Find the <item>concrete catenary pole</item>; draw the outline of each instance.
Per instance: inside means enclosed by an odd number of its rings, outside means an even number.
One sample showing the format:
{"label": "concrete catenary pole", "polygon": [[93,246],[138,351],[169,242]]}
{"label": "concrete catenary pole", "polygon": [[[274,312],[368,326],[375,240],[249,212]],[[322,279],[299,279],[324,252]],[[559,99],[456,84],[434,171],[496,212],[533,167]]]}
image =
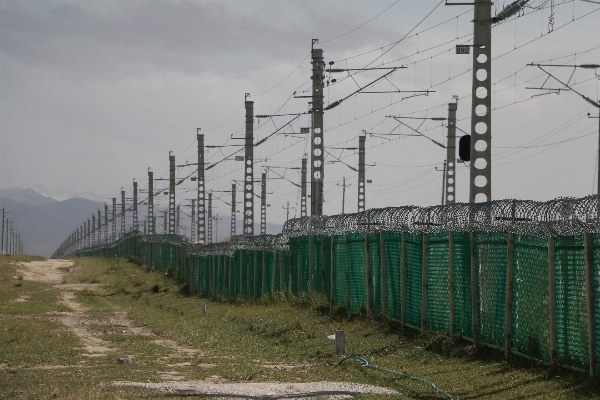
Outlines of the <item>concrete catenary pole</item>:
{"label": "concrete catenary pole", "polygon": [[91,236],[91,245],[92,247],[95,246],[96,230],[96,219],[95,214],[92,214]]}
{"label": "concrete catenary pole", "polygon": [[[244,198],[243,235],[254,235],[254,196],[253,151],[254,142],[253,133],[253,120],[254,116],[253,103],[252,101],[245,101],[245,152],[244,185]],[[250,96],[246,93],[246,99]]]}
{"label": "concrete catenary pole", "polygon": [[133,204],[132,208],[133,220],[133,231],[139,231],[138,218],[137,197],[138,182],[134,179],[133,184]]}
{"label": "concrete catenary pole", "polygon": [[176,234],[176,207],[175,202],[176,198],[175,193],[175,155],[169,155],[169,162],[170,166],[169,173],[169,196],[168,223],[168,234]]}
{"label": "concrete catenary pole", "polygon": [[205,181],[204,146],[204,135],[199,133],[201,128],[197,128],[198,156],[197,197],[197,229],[198,241],[202,243],[206,242],[206,208],[205,200],[206,196]]}
{"label": "concrete catenary pole", "polygon": [[116,241],[116,217],[117,213],[116,204],[116,198],[112,198],[112,242]]}
{"label": "concrete catenary pole", "polygon": [[152,235],[156,233],[155,229],[154,206],[153,202],[154,197],[153,178],[153,171],[150,171],[150,167],[148,170],[148,229],[148,234]]}
{"label": "concrete catenary pole", "polygon": [[307,216],[307,159],[303,157],[301,164],[301,183],[300,206],[300,216],[303,217]]}
{"label": "concrete catenary pole", "polygon": [[324,70],[325,64],[323,58],[323,49],[314,49],[314,45],[319,41],[313,38],[312,43],[311,57],[312,61],[312,95],[311,112],[312,116],[311,137],[311,215],[315,216],[319,216],[323,215],[324,191],[324,163],[323,106]]}
{"label": "concrete catenary pole", "polygon": [[491,149],[492,132],[491,127],[491,60],[492,4],[492,0],[481,0],[474,3],[474,22],[473,58],[471,124],[470,203],[492,201],[491,190],[491,172],[492,168]]}
{"label": "concrete catenary pole", "polygon": [[121,189],[121,221],[121,232],[120,236],[123,237],[126,231],[126,208],[125,191]]}
{"label": "concrete catenary pole", "polygon": [[236,184],[234,183],[232,184],[231,195],[231,230],[230,235],[232,240],[236,235]]}
{"label": "concrete catenary pole", "polygon": [[190,234],[190,238],[192,243],[196,243],[196,199],[191,199],[191,215]]}
{"label": "concrete catenary pole", "polygon": [[455,204],[456,198],[455,184],[456,182],[456,125],[457,103],[448,103],[448,126],[447,149],[445,176],[445,192],[444,196],[445,204]]}
{"label": "concrete catenary pole", "polygon": [[105,244],[108,243],[108,206],[105,202],[104,207],[104,242]]}
{"label": "concrete catenary pole", "polygon": [[261,235],[266,235],[266,207],[267,209],[266,198],[267,193],[266,190],[266,173],[262,173],[261,180],[261,221],[260,223]]}
{"label": "concrete catenary pole", "polygon": [[180,205],[177,205],[176,208],[176,220],[175,229],[175,233],[178,234],[180,233]]}
{"label": "concrete catenary pole", "polygon": [[208,192],[208,201],[207,214],[208,224],[207,229],[208,227],[207,234],[207,243],[212,243],[212,192]]}
{"label": "concrete catenary pole", "polygon": [[2,211],[2,222],[1,231],[2,231],[0,243],[0,250],[1,254],[4,254],[4,239],[5,231],[4,227],[5,219],[5,208],[3,207],[1,211]]}
{"label": "concrete catenary pole", "polygon": [[365,150],[366,136],[362,134],[359,138],[359,144],[358,183],[358,212],[361,212],[365,211],[366,204],[365,191],[366,187],[365,170]]}

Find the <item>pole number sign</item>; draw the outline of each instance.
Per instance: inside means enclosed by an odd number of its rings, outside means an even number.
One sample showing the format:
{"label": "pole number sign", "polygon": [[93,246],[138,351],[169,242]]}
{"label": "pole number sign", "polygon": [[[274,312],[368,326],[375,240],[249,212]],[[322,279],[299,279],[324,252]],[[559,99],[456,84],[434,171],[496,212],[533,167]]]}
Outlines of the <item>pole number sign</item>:
{"label": "pole number sign", "polygon": [[470,54],[470,46],[466,45],[456,45],[456,54]]}

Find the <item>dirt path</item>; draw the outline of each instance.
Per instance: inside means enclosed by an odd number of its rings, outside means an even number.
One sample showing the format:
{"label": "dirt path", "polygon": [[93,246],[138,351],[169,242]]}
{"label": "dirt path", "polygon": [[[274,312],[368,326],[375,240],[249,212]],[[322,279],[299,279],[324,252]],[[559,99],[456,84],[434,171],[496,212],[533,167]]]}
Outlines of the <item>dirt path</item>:
{"label": "dirt path", "polygon": [[[110,303],[111,311],[104,313],[93,313],[77,300],[79,291],[91,291],[104,293],[104,285],[79,283],[73,284],[64,284],[66,276],[74,267],[74,262],[66,260],[48,260],[17,264],[17,274],[27,280],[50,284],[60,290],[59,303],[69,308],[70,312],[52,313],[48,318],[62,323],[72,331],[80,340],[82,347],[82,357],[106,357],[118,350],[113,344],[102,339],[98,326],[104,327],[104,332],[108,331],[126,335],[133,335],[150,337],[153,343],[173,350],[173,355],[156,359],[157,365],[166,368],[161,374],[165,382],[159,383],[135,382],[108,382],[101,386],[118,386],[137,387],[172,393],[183,393],[189,395],[216,396],[220,398],[236,398],[248,396],[263,398],[308,398],[337,399],[353,397],[361,393],[396,394],[396,391],[374,386],[340,382],[288,383],[266,382],[261,383],[209,381],[185,381],[185,377],[181,372],[169,371],[171,367],[191,367],[190,363],[172,363],[183,357],[206,355],[202,350],[185,346],[173,340],[161,338],[146,326],[140,326],[130,319],[125,311]],[[213,367],[212,363],[195,367]],[[17,301],[28,301],[27,296]],[[48,365],[39,368],[54,368]]]}
{"label": "dirt path", "polygon": [[343,382],[320,382],[298,383],[263,382],[249,383],[245,382],[225,383],[209,383],[201,382],[178,382],[156,383],[132,382],[112,382],[109,386],[123,386],[148,388],[169,393],[176,393],[185,395],[214,396],[221,399],[247,397],[252,398],[269,399],[286,398],[284,399],[303,398],[342,399],[354,397],[362,393],[377,394],[400,394],[397,391],[376,386]]}

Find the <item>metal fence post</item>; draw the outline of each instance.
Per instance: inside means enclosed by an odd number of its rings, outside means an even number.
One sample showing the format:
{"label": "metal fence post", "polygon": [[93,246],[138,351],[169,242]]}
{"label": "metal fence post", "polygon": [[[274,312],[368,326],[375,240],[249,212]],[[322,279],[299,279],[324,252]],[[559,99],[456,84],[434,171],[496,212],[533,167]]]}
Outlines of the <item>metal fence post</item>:
{"label": "metal fence post", "polygon": [[510,353],[511,345],[512,310],[513,272],[514,250],[514,234],[509,231],[507,239],[507,258],[506,281],[505,313],[505,345],[504,343],[505,351],[505,359],[508,359]]}
{"label": "metal fence post", "polygon": [[473,346],[478,350],[479,344],[478,317],[477,284],[477,269],[475,253],[475,237],[474,233],[470,233],[470,264],[471,274],[470,278],[471,282],[471,304],[472,326],[472,334]]}
{"label": "metal fence post", "polygon": [[584,245],[586,293],[588,320],[589,346],[590,377],[594,377],[596,374],[596,349],[595,318],[594,283],[594,263],[593,240],[593,236],[588,232],[584,232]]}
{"label": "metal fence post", "polygon": [[555,278],[554,237],[549,236],[548,239],[548,268],[549,302],[549,334],[551,366],[556,366],[556,308]]}
{"label": "metal fence post", "polygon": [[401,244],[401,304],[401,326],[404,327],[406,318],[406,257],[406,233],[402,231]]}
{"label": "metal fence post", "polygon": [[448,270],[449,288],[449,320],[450,330],[449,328],[450,337],[453,338],[455,333],[454,328],[455,315],[454,312],[454,284],[455,286],[454,277],[454,237],[453,232],[448,232],[448,247],[449,251],[448,258],[449,272]]}
{"label": "metal fence post", "polygon": [[428,273],[428,251],[429,247],[428,234],[423,232],[422,241],[422,286],[421,309],[421,333],[422,335],[426,333],[427,309]]}
{"label": "metal fence post", "polygon": [[382,301],[382,315],[385,319],[387,315],[387,310],[386,287],[386,279],[385,256],[385,242],[384,231],[380,229],[380,255],[381,277],[381,281],[382,281],[381,285]]}

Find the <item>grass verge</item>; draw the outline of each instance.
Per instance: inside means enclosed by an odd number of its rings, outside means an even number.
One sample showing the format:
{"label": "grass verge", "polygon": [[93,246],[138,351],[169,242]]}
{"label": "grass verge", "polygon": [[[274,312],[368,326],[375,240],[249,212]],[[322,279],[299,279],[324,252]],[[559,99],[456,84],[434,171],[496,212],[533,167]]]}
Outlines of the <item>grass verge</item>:
{"label": "grass verge", "polygon": [[[0,318],[7,321],[7,330],[0,333],[0,392],[9,398],[35,398],[56,396],[60,398],[144,398],[179,397],[133,388],[104,388],[99,383],[120,380],[158,382],[168,380],[255,381],[309,382],[326,380],[365,383],[394,388],[408,398],[443,398],[424,384],[383,372],[359,367],[358,361],[350,360],[338,367],[340,357],[334,354],[334,342],[326,338],[338,328],[346,332],[346,353],[360,355],[374,365],[427,379],[457,398],[593,398],[599,396],[599,385],[582,374],[562,369],[547,378],[547,366],[517,358],[504,362],[502,353],[487,349],[476,355],[450,356],[452,348],[469,345],[443,335],[420,335],[412,329],[402,329],[392,321],[341,316],[329,318],[318,299],[287,299],[283,296],[254,302],[219,302],[185,296],[183,285],[157,271],[152,272],[124,259],[105,259],[87,258],[77,259],[64,280],[67,285],[106,284],[102,291],[83,288],[76,291],[74,300],[82,307],[81,322],[87,324],[86,332],[104,343],[108,349],[103,356],[91,357],[86,352],[81,339],[63,325],[51,320],[61,306],[58,293],[62,288],[24,281],[19,290],[25,289],[29,297],[26,302],[15,302],[20,294],[0,295]],[[0,292],[15,290],[13,275],[17,272],[15,263],[0,262]],[[135,363],[130,366],[116,365],[115,359],[124,355],[131,355]],[[22,304],[30,301],[47,303],[42,307],[28,308]],[[114,321],[117,314],[125,314],[130,322],[125,324]],[[207,314],[201,312],[201,301],[207,302]],[[136,334],[134,329],[144,329],[146,334]],[[75,384],[67,384],[69,375]]]}

